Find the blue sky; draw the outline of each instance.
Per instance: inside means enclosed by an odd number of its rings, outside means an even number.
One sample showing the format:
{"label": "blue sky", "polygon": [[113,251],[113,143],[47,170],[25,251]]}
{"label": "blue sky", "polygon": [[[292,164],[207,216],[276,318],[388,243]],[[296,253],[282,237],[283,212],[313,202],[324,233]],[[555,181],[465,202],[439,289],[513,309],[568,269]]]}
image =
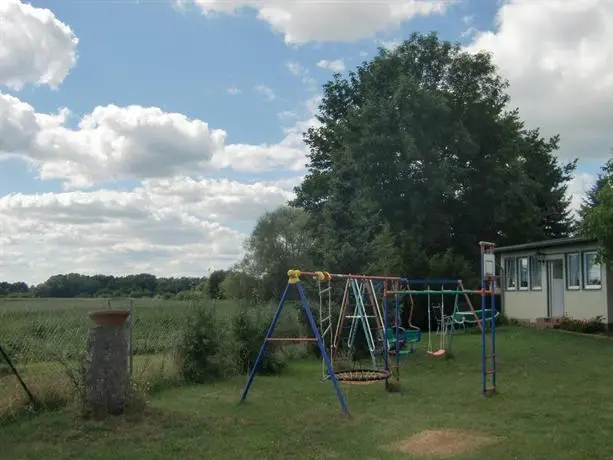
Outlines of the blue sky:
{"label": "blue sky", "polygon": [[[15,28],[7,45],[8,53],[0,54],[0,96],[12,97],[10,105],[0,108],[0,134],[15,136],[15,100],[28,104],[31,114],[54,114],[66,107],[71,114],[49,128],[39,123],[33,132],[20,125],[30,140],[8,147],[0,141],[0,228],[4,233],[5,262],[0,262],[0,278],[36,281],[61,271],[110,272],[150,271],[159,274],[194,274],[228,265],[240,257],[240,239],[250,231],[258,214],[285,201],[305,170],[299,166],[305,149],[299,142],[300,131],[313,122],[313,104],[332,71],[317,65],[322,61],[338,61],[347,71],[375,54],[378,46],[397,42],[415,32],[438,31],[442,38],[491,50],[511,84],[511,98],[531,125],[542,127],[544,134],[562,133],[562,158],[581,157],[580,170],[571,190],[579,197],[609,153],[604,120],[613,95],[610,85],[589,91],[585,84],[612,71],[601,66],[583,72],[571,62],[587,59],[579,44],[587,39],[599,44],[600,57],[612,52],[605,38],[579,26],[581,18],[613,16],[605,1],[595,7],[578,0],[576,11],[567,11],[549,3],[475,1],[421,2],[417,6],[439,5],[431,14],[382,14],[390,2],[271,2],[271,11],[262,11],[252,2],[228,15],[229,1],[208,4],[219,12],[206,16],[195,0],[184,0],[182,7],[171,1],[91,1],[35,0],[27,10],[19,0],[9,0],[14,9],[0,7],[0,16],[24,19],[22,29]],[[137,131],[152,119],[144,110],[156,107],[158,143],[165,143],[155,155]],[[192,124],[185,120],[198,120],[226,133],[221,142]],[[164,243],[165,231],[186,232],[185,243]],[[81,129],[79,122],[94,112],[98,121],[91,129]],[[55,72],[54,88],[44,81],[45,66]],[[144,236],[138,228],[159,226],[159,234]],[[61,25],[68,26],[79,42],[72,45]],[[36,19],[43,8],[50,9],[52,21]],[[595,101],[589,116],[576,118],[590,101]],[[577,33],[570,32],[569,18],[577,19]],[[173,138],[158,129],[164,122]],[[211,154],[198,159],[200,146]],[[168,114],[185,115],[184,121]]]}

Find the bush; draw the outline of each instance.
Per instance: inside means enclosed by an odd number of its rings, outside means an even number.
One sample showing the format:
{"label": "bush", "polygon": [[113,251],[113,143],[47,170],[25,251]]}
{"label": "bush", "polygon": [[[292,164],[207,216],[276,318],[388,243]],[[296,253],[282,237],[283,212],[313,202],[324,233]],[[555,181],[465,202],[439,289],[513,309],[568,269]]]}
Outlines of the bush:
{"label": "bush", "polygon": [[201,383],[226,377],[232,372],[231,351],[227,344],[232,343],[229,339],[226,324],[218,318],[214,308],[203,303],[196,303],[194,313],[186,326],[183,338],[178,350],[179,364],[185,381],[191,383]]}
{"label": "bush", "polygon": [[582,333],[600,333],[605,332],[605,325],[603,322],[603,316],[597,316],[588,320],[579,320],[564,316],[553,328],[558,329]]}
{"label": "bush", "polygon": [[[243,307],[238,309],[234,315],[232,322],[232,338],[234,342],[233,346],[235,355],[235,366],[240,373],[246,373],[250,371],[256,359],[270,323],[271,319],[270,310],[259,308],[247,308]],[[281,348],[269,343],[265,354],[260,364],[258,371],[263,374],[276,374],[281,372],[286,366],[287,362],[282,352]]]}

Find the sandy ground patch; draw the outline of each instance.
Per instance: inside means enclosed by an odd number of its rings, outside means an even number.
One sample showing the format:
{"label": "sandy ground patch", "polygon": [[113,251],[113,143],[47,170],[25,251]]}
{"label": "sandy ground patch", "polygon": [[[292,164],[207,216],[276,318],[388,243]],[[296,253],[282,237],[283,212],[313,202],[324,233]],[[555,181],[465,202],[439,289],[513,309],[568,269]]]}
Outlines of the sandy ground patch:
{"label": "sandy ground patch", "polygon": [[496,442],[495,438],[474,434],[466,431],[442,429],[440,430],[427,430],[388,446],[387,450],[408,454],[417,455],[447,457],[451,457],[475,451],[481,448]]}

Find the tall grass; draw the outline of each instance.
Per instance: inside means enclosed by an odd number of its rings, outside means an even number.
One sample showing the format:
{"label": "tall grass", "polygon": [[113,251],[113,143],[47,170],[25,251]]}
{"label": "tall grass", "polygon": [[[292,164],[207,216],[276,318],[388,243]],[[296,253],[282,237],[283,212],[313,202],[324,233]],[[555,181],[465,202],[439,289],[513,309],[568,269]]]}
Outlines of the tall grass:
{"label": "tall grass", "polygon": [[[273,304],[254,305],[247,303],[198,299],[189,301],[139,299],[133,303],[131,330],[134,361],[132,382],[139,392],[146,393],[187,382],[200,382],[228,377],[247,372],[255,360],[274,310]],[[109,308],[106,299],[20,299],[0,302],[0,341],[42,407],[53,408],[71,403],[79,392],[78,371],[84,355],[88,332],[93,323],[89,318],[90,311]],[[28,398],[15,377],[7,371],[6,366],[0,366],[0,421],[21,412],[28,403]],[[275,373],[283,370],[288,359],[298,356],[305,356],[307,349],[300,344],[287,347],[270,347],[261,368],[262,372]],[[289,302],[276,328],[276,334],[284,336],[301,336],[305,334],[304,325],[300,320],[301,310],[297,304]],[[111,301],[110,308],[128,308],[128,300]]]}

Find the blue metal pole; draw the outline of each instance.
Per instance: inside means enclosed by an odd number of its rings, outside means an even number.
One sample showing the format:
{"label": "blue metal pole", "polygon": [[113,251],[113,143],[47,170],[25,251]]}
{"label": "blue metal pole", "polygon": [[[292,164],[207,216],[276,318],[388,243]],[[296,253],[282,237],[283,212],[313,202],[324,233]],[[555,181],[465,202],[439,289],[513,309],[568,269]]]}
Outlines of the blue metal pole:
{"label": "blue metal pole", "polygon": [[[385,371],[389,374],[390,370],[389,357],[388,338],[387,334],[388,328],[388,302],[387,295],[384,295],[383,301],[384,303],[384,319],[383,317],[384,323],[383,325],[384,331],[383,337],[384,341],[384,363]],[[386,389],[388,384],[388,378],[385,381]],[[387,285],[384,285],[384,293],[385,293]],[[383,282],[387,284],[387,281]]]}
{"label": "blue metal pole", "polygon": [[399,337],[400,330],[399,328],[400,326],[400,297],[397,293],[395,296],[395,313],[396,319],[395,317],[396,327],[396,345],[395,343],[396,351],[396,357],[395,355],[396,367],[397,377],[399,381],[400,352]]}
{"label": "blue metal pole", "polygon": [[486,334],[487,328],[486,313],[486,298],[485,291],[486,287],[485,274],[485,270],[484,263],[485,265],[484,249],[483,245],[480,246],[481,254],[481,271],[480,269],[481,277],[481,319],[482,365],[482,392],[484,396],[487,394],[487,351]]}
{"label": "blue metal pole", "polygon": [[496,280],[495,276],[492,280],[490,290],[491,288],[491,313],[492,323],[491,327],[492,353],[492,368],[493,372],[492,377],[492,385],[495,390],[496,387],[496,379],[497,375],[496,368],[496,323],[495,325],[496,317],[496,302],[495,298],[496,290]]}
{"label": "blue metal pole", "polygon": [[341,390],[333,368],[321,336],[317,326],[307,299],[303,289],[301,281],[297,281],[296,285],[301,301],[304,310],[312,330],[315,336],[329,376],[331,380],[338,399],[342,410],[347,415],[351,415]]}
{"label": "blue metal pole", "polygon": [[268,340],[271,336],[279,319],[285,303],[286,302],[291,284],[288,283],[282,295],[275,313],[272,319],[269,327],[254,364],[252,367],[251,371],[245,386],[241,394],[240,400],[241,402],[245,400],[252,384],[265,352],[267,346]]}

